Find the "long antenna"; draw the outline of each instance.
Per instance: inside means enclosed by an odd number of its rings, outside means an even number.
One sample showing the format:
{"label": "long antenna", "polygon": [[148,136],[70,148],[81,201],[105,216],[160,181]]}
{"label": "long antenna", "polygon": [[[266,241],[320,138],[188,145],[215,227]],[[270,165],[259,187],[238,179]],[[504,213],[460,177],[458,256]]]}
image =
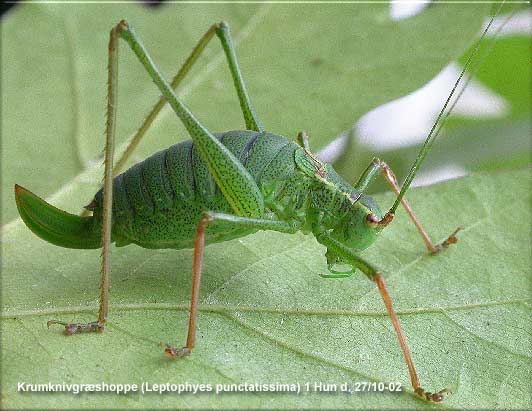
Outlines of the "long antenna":
{"label": "long antenna", "polygon": [[394,203],[387,214],[394,214],[406,192],[409,188],[416,174],[425,158],[439,134],[452,111],[462,93],[461,92],[449,111],[445,112],[464,75],[469,67],[480,48],[480,46],[495,19],[499,14],[505,2],[506,1],[502,1],[499,7],[484,30],[481,36],[476,43],[473,51],[470,55],[460,75],[456,81],[451,91],[437,117],[421,149],[404,182],[400,192],[397,197]]}

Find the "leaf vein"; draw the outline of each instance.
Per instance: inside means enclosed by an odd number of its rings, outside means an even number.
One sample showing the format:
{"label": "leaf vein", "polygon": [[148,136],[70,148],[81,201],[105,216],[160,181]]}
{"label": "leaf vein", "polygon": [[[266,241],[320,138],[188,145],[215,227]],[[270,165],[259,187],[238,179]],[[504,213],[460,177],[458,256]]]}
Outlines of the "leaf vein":
{"label": "leaf vein", "polygon": [[[336,309],[326,310],[314,310],[295,308],[269,308],[239,305],[199,304],[198,309],[203,312],[211,312],[215,313],[230,312],[245,312],[275,314],[284,314],[312,316],[388,317],[387,311],[341,310]],[[396,311],[397,315],[416,315],[438,313],[443,313],[451,311],[460,311],[504,305],[525,304],[532,302],[532,299],[517,299],[513,300],[492,301],[484,303],[456,305],[457,306],[421,308],[401,310]],[[16,318],[27,318],[44,316],[48,316],[54,314],[71,314],[91,312],[95,311],[99,307],[95,306],[61,307],[46,309],[11,311],[9,310],[1,312],[0,319],[6,320]],[[139,304],[117,304],[111,306],[111,311],[167,310],[170,311],[186,311],[190,309],[189,304],[153,303],[143,303]]]}

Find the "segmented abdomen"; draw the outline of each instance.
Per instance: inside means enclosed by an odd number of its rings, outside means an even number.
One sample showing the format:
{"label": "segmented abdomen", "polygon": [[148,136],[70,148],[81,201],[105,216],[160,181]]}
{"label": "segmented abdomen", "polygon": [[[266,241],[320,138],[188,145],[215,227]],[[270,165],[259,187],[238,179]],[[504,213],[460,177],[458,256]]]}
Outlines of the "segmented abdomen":
{"label": "segmented abdomen", "polygon": [[[193,244],[197,223],[202,212],[207,210],[232,213],[231,209],[215,182],[194,143],[190,140],[173,146],[155,154],[116,177],[113,186],[113,239],[120,245],[134,243],[149,248],[188,248]],[[286,181],[294,172],[293,152],[298,147],[281,136],[250,131],[232,131],[215,135],[244,165],[260,186],[261,181]],[[208,238],[210,242],[223,240],[249,234],[240,230],[222,231],[211,228]],[[96,207],[95,216],[101,210],[102,194],[101,189],[95,196]]]}

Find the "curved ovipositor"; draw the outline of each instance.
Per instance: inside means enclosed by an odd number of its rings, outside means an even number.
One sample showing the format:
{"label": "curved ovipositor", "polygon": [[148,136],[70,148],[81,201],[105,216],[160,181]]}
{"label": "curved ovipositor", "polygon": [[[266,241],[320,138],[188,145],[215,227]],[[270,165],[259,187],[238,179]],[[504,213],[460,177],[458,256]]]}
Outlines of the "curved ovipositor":
{"label": "curved ovipositor", "polygon": [[56,245],[67,248],[80,249],[95,249],[101,247],[101,233],[98,225],[92,216],[86,217],[78,216],[59,209],[19,185],[15,185],[15,194],[17,207],[20,215],[27,227],[38,236],[44,240]]}

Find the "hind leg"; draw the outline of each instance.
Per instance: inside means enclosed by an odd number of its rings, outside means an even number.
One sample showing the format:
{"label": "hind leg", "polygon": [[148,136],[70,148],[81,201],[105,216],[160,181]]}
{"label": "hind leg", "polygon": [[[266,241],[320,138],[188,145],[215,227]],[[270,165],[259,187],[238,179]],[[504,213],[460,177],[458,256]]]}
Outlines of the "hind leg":
{"label": "hind leg", "polygon": [[109,45],[108,80],[108,93],[106,125],[105,165],[103,187],[102,242],[102,257],[99,311],[97,321],[85,324],[73,323],[66,323],[54,320],[48,321],[48,326],[55,324],[65,325],[65,334],[70,335],[83,332],[99,332],[103,331],[107,319],[109,304],[109,282],[112,215],[113,173],[114,140],[115,138],[117,103],[118,50],[117,48],[118,44],[117,28],[114,28],[111,33]]}
{"label": "hind leg", "polygon": [[[212,25],[209,29],[200,39],[186,60],[172,80],[170,85],[173,90],[176,90],[197,61],[215,34],[217,35],[220,40],[234,83],[247,129],[262,132],[262,127],[248,94],[244,80],[241,74],[231,34],[228,25],[223,22]],[[159,100],[145,118],[143,122],[116,163],[113,169],[113,176],[118,175],[123,169],[126,163],[159,114],[162,109],[167,103],[167,99],[162,95]],[[82,211],[81,216],[86,216],[91,213],[86,209]]]}
{"label": "hind leg", "polygon": [[[245,83],[241,74],[232,39],[228,25],[225,22],[213,24],[204,34],[198,42],[191,53],[170,83],[173,90],[177,89],[203,52],[215,34],[217,35],[221,43],[226,57],[239,99],[246,126],[248,130],[262,131],[262,127],[249,97]],[[112,174],[116,176],[123,168],[125,164],[158,115],[161,110],[165,105],[167,101],[165,97],[161,96],[159,100],[148,114],[140,127],[133,137],[122,155],[116,163]]]}

